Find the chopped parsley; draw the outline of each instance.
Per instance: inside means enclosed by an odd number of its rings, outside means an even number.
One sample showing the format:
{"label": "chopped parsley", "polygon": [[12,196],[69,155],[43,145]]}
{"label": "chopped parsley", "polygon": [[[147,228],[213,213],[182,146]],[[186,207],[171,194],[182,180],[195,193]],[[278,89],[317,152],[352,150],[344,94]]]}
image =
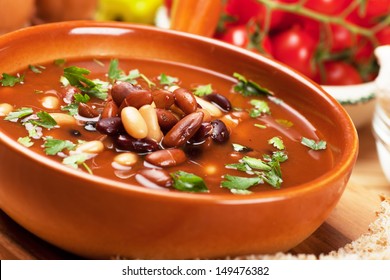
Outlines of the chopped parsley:
{"label": "chopped parsley", "polygon": [[65,140],[55,139],[51,137],[47,137],[45,140],[44,145],[44,150],[47,155],[55,155],[60,152],[61,152],[66,149],[68,150],[72,150],[77,146],[68,140]]}
{"label": "chopped parsley", "polygon": [[37,74],[43,73],[42,72],[42,70],[46,69],[46,67],[41,65],[30,65],[28,66],[31,71]]}
{"label": "chopped parsley", "polygon": [[37,115],[38,119],[33,119],[29,120],[29,122],[35,125],[49,129],[50,129],[56,126],[57,124],[55,120],[51,117],[49,113],[42,111],[40,112],[38,112]]}
{"label": "chopped parsley", "polygon": [[23,108],[18,109],[15,111],[10,112],[4,119],[5,120],[12,121],[16,121],[19,119],[23,118],[32,114],[33,114],[33,109],[31,108],[25,107],[21,107]]}
{"label": "chopped parsley", "polygon": [[159,78],[161,86],[162,85],[166,85],[170,86],[178,82],[178,78],[167,75],[163,73],[161,74],[160,74]]}
{"label": "chopped parsley", "polygon": [[[222,181],[221,185],[222,187],[230,189],[232,193],[241,194],[250,194],[251,192],[247,190],[251,187],[262,183],[262,179],[259,177],[246,177],[234,176],[227,174],[225,175],[224,176],[225,181]],[[242,191],[247,191],[245,192]]]}
{"label": "chopped parsley", "polygon": [[270,139],[269,139],[268,143],[272,145],[279,150],[284,150],[285,148],[283,141],[280,137],[274,137]]}
{"label": "chopped parsley", "polygon": [[65,59],[57,59],[53,61],[54,65],[61,67],[65,65],[66,61]]}
{"label": "chopped parsley", "polygon": [[207,192],[209,191],[203,179],[200,177],[191,173],[189,173],[182,171],[178,171],[170,174],[173,180],[173,187],[178,190],[182,191],[193,192]]}
{"label": "chopped parsley", "polygon": [[64,68],[64,72],[63,76],[68,80],[69,84],[78,88],[83,92],[91,96],[91,97],[95,97],[103,100],[107,98],[107,92],[108,90],[105,83],[99,83],[97,80],[93,81],[85,77],[87,75],[91,72],[87,69],[74,66],[69,66],[71,67]]}
{"label": "chopped parsley", "polygon": [[15,86],[17,83],[22,84],[24,81],[24,75],[20,75],[18,74],[15,76],[10,75],[6,73],[3,73],[0,82],[2,86],[7,87],[5,86],[11,87]]}
{"label": "chopped parsley", "polygon": [[[249,190],[250,187],[266,182],[273,187],[279,189],[283,181],[282,177],[280,164],[288,159],[287,154],[283,151],[277,151],[270,155],[264,155],[262,159],[245,156],[237,163],[229,164],[224,166],[229,169],[234,169],[253,175],[253,177],[239,177],[228,174],[224,176],[225,181],[221,181],[221,186],[230,189],[232,193],[239,194],[247,194]],[[235,190],[246,190],[247,192],[243,193]]]}
{"label": "chopped parsley", "polygon": [[88,172],[88,173],[92,174],[92,171],[85,162],[86,160],[90,159],[93,155],[85,153],[77,153],[79,154],[74,154],[64,158],[62,162],[63,164],[74,168],[77,169],[79,165],[83,165],[84,167]]}
{"label": "chopped parsley", "polygon": [[261,86],[255,82],[251,80],[246,79],[244,76],[238,73],[234,73],[233,75],[238,81],[233,88],[235,92],[241,93],[244,96],[268,95],[273,95],[273,93],[269,90]]}
{"label": "chopped parsley", "polygon": [[302,137],[301,142],[301,144],[308,147],[313,150],[325,150],[327,145],[326,141],[322,140],[320,140],[316,142],[315,140],[306,138],[307,137]]}
{"label": "chopped parsley", "polygon": [[255,99],[251,99],[253,100],[250,100],[250,104],[254,107],[250,109],[249,113],[250,117],[255,118],[256,118],[262,115],[263,114],[271,114],[270,109],[267,102],[262,100]]}
{"label": "chopped parsley", "polygon": [[24,137],[19,137],[17,140],[17,142],[21,144],[26,147],[31,147],[34,143],[32,142],[30,137],[26,136]]}
{"label": "chopped parsley", "polygon": [[242,152],[244,153],[252,151],[254,149],[238,144],[234,143],[232,144],[234,151],[238,152]]}
{"label": "chopped parsley", "polygon": [[206,84],[208,85],[200,85],[195,88],[194,89],[193,94],[199,97],[201,97],[210,94],[213,92],[212,85],[210,84]]}

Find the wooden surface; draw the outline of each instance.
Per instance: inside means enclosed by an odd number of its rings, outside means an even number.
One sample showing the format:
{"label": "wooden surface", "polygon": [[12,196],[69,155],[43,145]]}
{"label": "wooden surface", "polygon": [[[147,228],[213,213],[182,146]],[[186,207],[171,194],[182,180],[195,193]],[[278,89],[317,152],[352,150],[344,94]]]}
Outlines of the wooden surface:
{"label": "wooden surface", "polygon": [[[370,125],[359,130],[360,150],[358,160],[346,189],[340,201],[326,222],[311,236],[301,244],[290,251],[293,253],[324,254],[343,246],[363,234],[367,232],[369,224],[376,218],[375,212],[379,210],[380,198],[380,194],[390,195],[390,183],[386,181],[378,161],[374,140],[372,136]],[[80,257],[65,252],[47,243],[28,232],[11,220],[5,213],[0,210],[0,259],[80,259]]]}

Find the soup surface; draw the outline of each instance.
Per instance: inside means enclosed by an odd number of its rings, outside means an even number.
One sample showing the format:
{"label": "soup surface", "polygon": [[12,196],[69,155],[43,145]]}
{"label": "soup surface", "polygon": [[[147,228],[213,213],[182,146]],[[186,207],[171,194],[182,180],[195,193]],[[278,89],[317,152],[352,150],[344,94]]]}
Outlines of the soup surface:
{"label": "soup surface", "polygon": [[227,76],[194,67],[158,61],[122,59],[95,59],[79,60],[59,60],[41,65],[32,65],[18,73],[2,73],[0,93],[0,128],[22,145],[63,164],[65,168],[70,168],[142,187],[171,191],[183,191],[205,193],[222,193],[245,194],[291,187],[314,179],[332,167],[332,154],[326,146],[326,139],[306,118],[271,91],[261,87],[261,81],[250,81],[238,73]]}

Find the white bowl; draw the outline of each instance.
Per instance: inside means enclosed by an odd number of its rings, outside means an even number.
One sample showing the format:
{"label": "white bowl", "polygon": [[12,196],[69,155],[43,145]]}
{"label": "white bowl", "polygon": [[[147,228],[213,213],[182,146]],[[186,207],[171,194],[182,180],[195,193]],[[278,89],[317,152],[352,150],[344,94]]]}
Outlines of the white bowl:
{"label": "white bowl", "polygon": [[346,110],[353,121],[356,128],[360,128],[367,125],[371,123],[375,107],[376,93],[377,88],[375,82],[369,82],[355,85],[337,86],[327,86],[323,85],[322,88],[335,98],[339,103],[341,103]]}

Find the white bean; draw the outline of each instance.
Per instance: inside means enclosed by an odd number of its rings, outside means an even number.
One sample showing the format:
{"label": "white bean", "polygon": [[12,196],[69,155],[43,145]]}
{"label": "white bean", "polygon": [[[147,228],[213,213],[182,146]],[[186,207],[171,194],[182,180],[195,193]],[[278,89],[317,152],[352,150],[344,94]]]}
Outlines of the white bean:
{"label": "white bean", "polygon": [[77,152],[88,153],[96,154],[102,152],[104,149],[104,145],[101,141],[97,140],[92,140],[94,141],[90,141],[84,142],[80,144],[76,147],[76,150]]}
{"label": "white bean", "polygon": [[135,138],[140,139],[147,137],[148,133],[148,128],[146,123],[139,111],[134,107],[130,106],[123,108],[121,112],[121,119],[124,127],[127,133],[131,136]]}
{"label": "white bean", "polygon": [[9,114],[9,113],[13,111],[13,106],[7,103],[1,103],[0,106],[0,116],[5,116]]}
{"label": "white bean", "polygon": [[195,97],[195,98],[197,102],[201,107],[209,112],[212,117],[219,117],[223,115],[222,111],[216,106],[209,102],[203,99],[196,96]]}
{"label": "white bean", "polygon": [[148,129],[148,133],[147,137],[148,137],[158,142],[162,139],[163,135],[159,125],[156,111],[153,107],[152,105],[147,104],[138,109],[140,110],[139,111],[146,123]]}
{"label": "white bean", "polygon": [[76,119],[72,116],[68,114],[62,113],[49,113],[49,114],[56,122],[59,126],[66,125],[72,125],[76,124]]}
{"label": "white bean", "polygon": [[40,100],[43,107],[49,109],[55,109],[59,108],[59,99],[55,96],[47,95],[43,97],[42,96],[41,100]]}
{"label": "white bean", "polygon": [[114,157],[113,161],[121,165],[126,166],[133,166],[138,160],[138,155],[134,153],[130,152],[124,152],[119,154]]}

